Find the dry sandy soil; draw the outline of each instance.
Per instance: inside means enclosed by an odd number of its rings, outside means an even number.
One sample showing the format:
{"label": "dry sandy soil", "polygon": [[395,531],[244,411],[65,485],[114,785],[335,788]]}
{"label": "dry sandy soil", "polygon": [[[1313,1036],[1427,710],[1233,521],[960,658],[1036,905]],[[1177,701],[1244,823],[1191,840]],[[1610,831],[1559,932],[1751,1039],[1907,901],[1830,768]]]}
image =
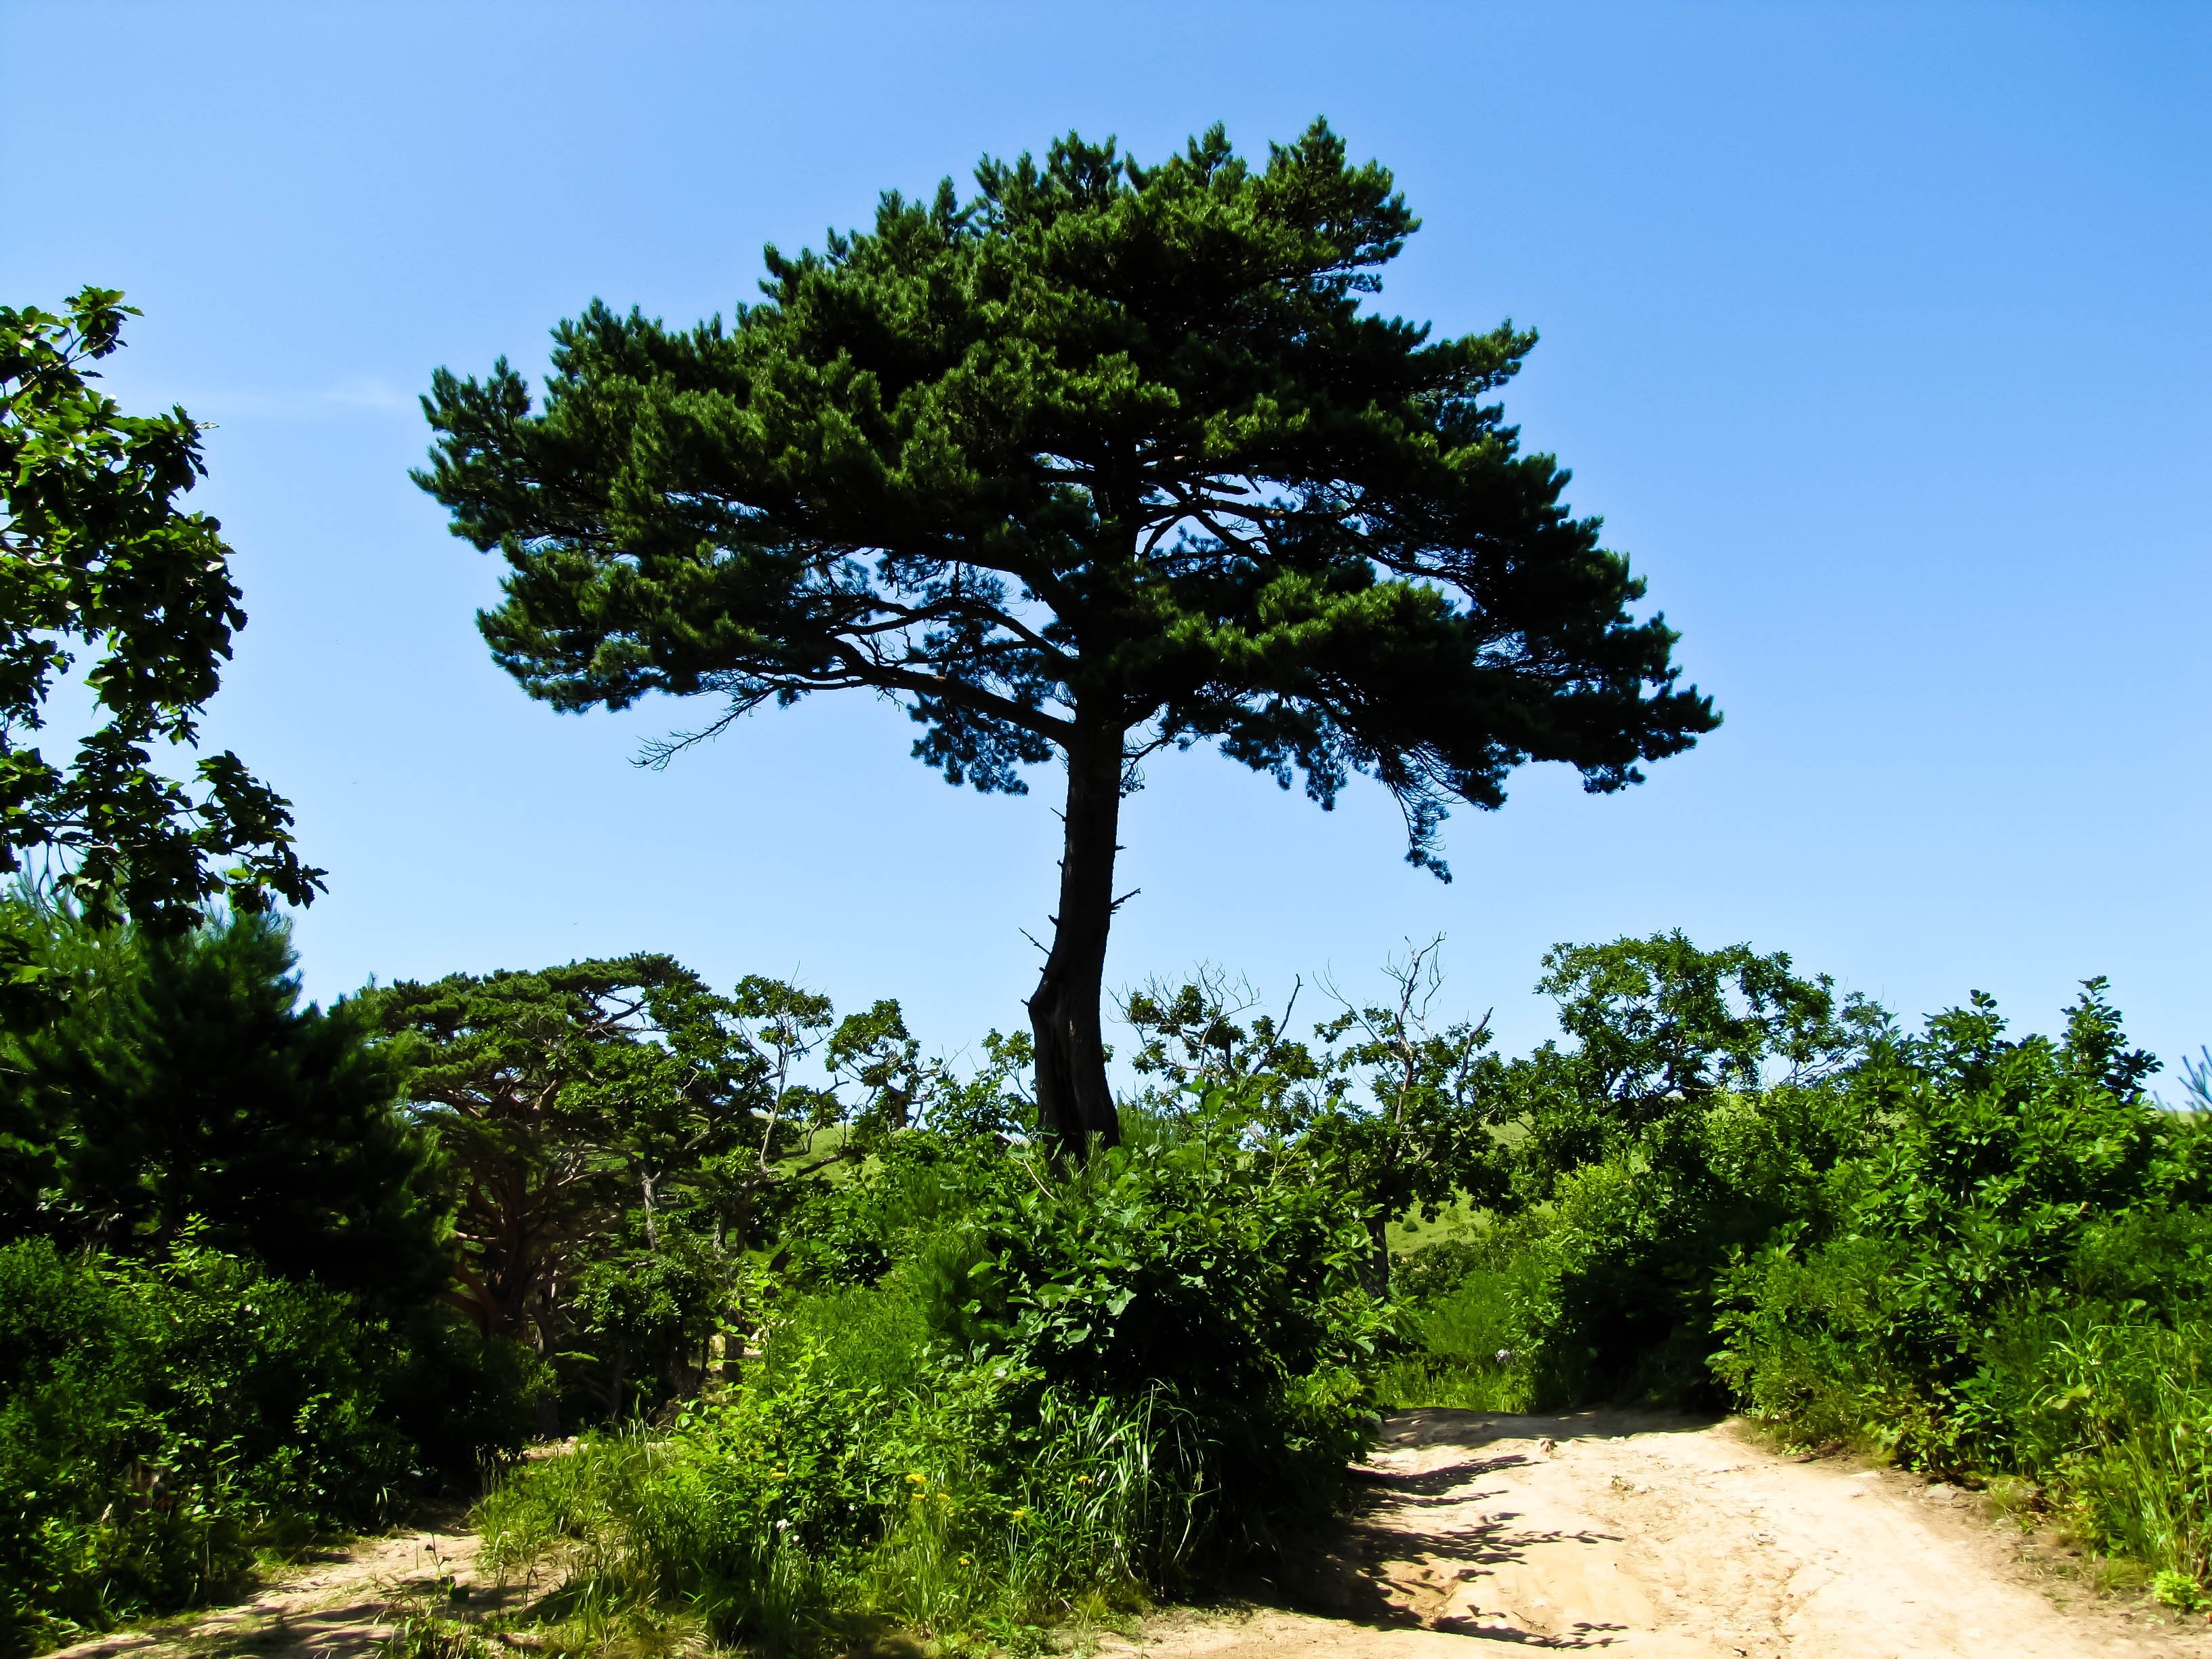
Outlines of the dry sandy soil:
{"label": "dry sandy soil", "polygon": [[2212,1656],[2212,1626],[2099,1598],[2031,1558],[2016,1528],[1990,1520],[1968,1494],[1835,1460],[1794,1462],[1750,1443],[1729,1425],[1607,1413],[1522,1418],[1427,1409],[1394,1416],[1367,1470],[1371,1496],[1345,1543],[1281,1575],[1276,1599],[1314,1611],[1255,1610],[1234,1618],[1179,1615],[1152,1621],[1139,1641],[1110,1640],[1104,1650],[1157,1659],[1431,1659],[1494,1652],[1503,1644],[1674,1659],[1917,1659],[1922,1656],[2002,1656],[2004,1659],[2073,1659],[2073,1656]]}
{"label": "dry sandy soil", "polygon": [[46,1659],[221,1659],[228,1655],[292,1656],[296,1659],[360,1659],[393,1632],[388,1619],[392,1602],[403,1595],[430,1589],[448,1576],[464,1585],[471,1582],[476,1540],[465,1534],[411,1531],[362,1541],[349,1549],[323,1552],[246,1602],[110,1634],[58,1651]]}
{"label": "dry sandy soil", "polygon": [[[1184,1611],[1149,1620],[1138,1638],[1104,1638],[1101,1654],[1161,1659],[1471,1659],[1506,1644],[1601,1653],[1620,1659],[1910,1659],[1988,1655],[2007,1659],[2075,1659],[2075,1656],[2212,1659],[2212,1626],[2097,1597],[2026,1547],[2017,1528],[1990,1520],[1966,1493],[1836,1460],[1794,1462],[1741,1439],[1730,1425],[1608,1413],[1520,1418],[1427,1409],[1394,1415],[1364,1474],[1369,1498],[1344,1535],[1279,1573],[1256,1604],[1232,1613]],[[470,1584],[474,1540],[417,1532],[372,1540],[314,1561],[250,1602],[80,1644],[49,1659],[363,1659],[386,1635],[393,1599],[449,1576]]]}

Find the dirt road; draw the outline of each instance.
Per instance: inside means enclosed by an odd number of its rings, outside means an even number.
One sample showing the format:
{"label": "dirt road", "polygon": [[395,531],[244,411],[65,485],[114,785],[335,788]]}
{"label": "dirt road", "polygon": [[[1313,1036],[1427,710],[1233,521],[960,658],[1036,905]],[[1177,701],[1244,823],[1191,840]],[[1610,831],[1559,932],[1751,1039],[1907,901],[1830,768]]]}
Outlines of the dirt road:
{"label": "dirt road", "polygon": [[1141,1643],[1109,1642],[1105,1650],[1160,1659],[1431,1659],[1495,1652],[1498,1644],[1597,1652],[1623,1659],[1913,1659],[1988,1655],[2009,1659],[2075,1659],[2075,1656],[2212,1656],[2212,1627],[2105,1600],[2021,1561],[2018,1531],[1991,1522],[1966,1494],[1836,1461],[1796,1463],[1747,1443],[1729,1427],[1607,1413],[1540,1419],[1423,1410],[1394,1416],[1369,1467],[1371,1499],[1343,1544],[1280,1575],[1277,1599],[1314,1612],[1259,1611],[1231,1619],[1178,1615],[1153,1621]]}
{"label": "dirt road", "polygon": [[[1929,1659],[1989,1655],[2005,1659],[2212,1659],[2212,1627],[2095,1595],[2023,1559],[2018,1532],[1989,1520],[1966,1494],[1836,1461],[1796,1463],[1747,1443],[1727,1426],[1612,1413],[1522,1418],[1424,1410],[1395,1415],[1364,1471],[1369,1501],[1343,1534],[1278,1573],[1264,1607],[1232,1615],[1185,1611],[1149,1620],[1140,1640],[1106,1638],[1101,1654],[1175,1659],[1472,1659],[1509,1644],[1641,1659]],[[471,1583],[473,1540],[425,1532],[373,1540],[313,1564],[247,1603],[84,1643],[50,1659],[363,1659],[385,1636],[394,1596],[448,1576]]]}
{"label": "dirt road", "polygon": [[471,1583],[476,1540],[469,1535],[412,1531],[366,1540],[312,1559],[246,1602],[187,1614],[83,1642],[45,1656],[49,1659],[224,1659],[249,1653],[258,1659],[362,1659],[393,1632],[387,1618],[393,1601],[412,1589],[419,1592],[449,1577],[464,1584]]}

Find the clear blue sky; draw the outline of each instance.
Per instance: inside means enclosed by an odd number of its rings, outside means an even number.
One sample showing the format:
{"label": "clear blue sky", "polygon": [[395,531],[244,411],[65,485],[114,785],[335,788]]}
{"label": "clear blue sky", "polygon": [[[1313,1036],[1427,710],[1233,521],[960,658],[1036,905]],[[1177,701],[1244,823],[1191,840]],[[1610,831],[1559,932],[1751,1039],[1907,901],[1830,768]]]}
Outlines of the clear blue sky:
{"label": "clear blue sky", "polygon": [[1515,319],[1544,336],[1508,407],[1640,568],[1726,726],[1626,796],[1588,799],[1559,768],[1522,772],[1504,812],[1454,817],[1449,889],[1404,866],[1395,811],[1370,787],[1328,814],[1211,754],[1160,758],[1127,816],[1124,908],[1109,971],[1121,984],[1212,958],[1276,990],[1326,967],[1355,986],[1406,936],[1445,932],[1455,997],[1521,1047],[1550,1029],[1529,988],[1547,944],[1679,926],[1705,944],[1751,940],[1916,1015],[1986,988],[2023,1024],[2047,1027],[2080,977],[2108,973],[2136,1036],[2173,1061],[2212,1036],[2212,892],[2207,889],[2208,445],[2212,418],[2212,9],[2196,4],[1050,5],[112,5],[0,4],[0,302],[50,304],[85,282],[122,287],[147,313],[109,380],[126,405],[178,402],[216,425],[200,501],[225,520],[252,619],[209,728],[295,801],[305,852],[331,873],[299,933],[311,989],[653,948],[726,981],[746,971],[797,974],[848,1005],[894,994],[939,1048],[1019,1021],[1054,873],[1054,776],[1024,800],[954,792],[905,755],[914,730],[896,709],[849,696],[759,716],[664,775],[629,765],[640,738],[699,714],[666,703],[624,718],[554,716],[493,669],[471,622],[497,578],[405,478],[427,442],[414,399],[438,364],[478,371],[501,352],[535,375],[549,325],[596,295],[685,322],[752,295],[763,241],[793,247],[866,219],[880,189],[917,190],[1074,127],[1153,156],[1216,119],[1255,150],[1325,112],[1358,152],[1390,165],[1425,221],[1382,303],[1454,332]]}

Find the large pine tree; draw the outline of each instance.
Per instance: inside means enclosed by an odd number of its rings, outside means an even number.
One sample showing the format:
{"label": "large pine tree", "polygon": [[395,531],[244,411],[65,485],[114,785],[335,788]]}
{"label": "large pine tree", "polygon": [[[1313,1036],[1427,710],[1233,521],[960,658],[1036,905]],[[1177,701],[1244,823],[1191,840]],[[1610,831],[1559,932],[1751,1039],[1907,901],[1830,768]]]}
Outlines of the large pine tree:
{"label": "large pine tree", "polygon": [[564,709],[623,707],[652,690],[721,699],[710,733],[761,703],[861,687],[898,699],[924,728],[915,755],[978,789],[1023,792],[1022,767],[1060,755],[1066,766],[1065,851],[1053,946],[1030,1006],[1043,1128],[1064,1145],[1116,1137],[1099,1019],[1120,804],[1145,756],[1205,739],[1328,806],[1353,770],[1376,777],[1404,809],[1412,860],[1443,874],[1436,837],[1448,804],[1501,805],[1504,775],[1530,758],[1571,763],[1595,792],[1618,789],[1717,723],[1709,701],[1677,686],[1669,629],[1630,615],[1643,585],[1560,501],[1567,476],[1547,454],[1524,454],[1493,401],[1534,341],[1510,327],[1451,339],[1364,307],[1417,222],[1381,166],[1350,166],[1340,139],[1321,123],[1255,167],[1216,129],[1155,167],[1070,136],[1038,163],[986,161],[965,204],[947,179],[928,203],[886,195],[873,225],[793,258],[768,250],[767,301],[684,331],[595,304],[560,328],[541,407],[502,358],[483,381],[438,373],[426,407],[439,439],[422,484],[453,511],[455,532],[507,559],[504,602],[479,619],[496,659],[533,695]]}

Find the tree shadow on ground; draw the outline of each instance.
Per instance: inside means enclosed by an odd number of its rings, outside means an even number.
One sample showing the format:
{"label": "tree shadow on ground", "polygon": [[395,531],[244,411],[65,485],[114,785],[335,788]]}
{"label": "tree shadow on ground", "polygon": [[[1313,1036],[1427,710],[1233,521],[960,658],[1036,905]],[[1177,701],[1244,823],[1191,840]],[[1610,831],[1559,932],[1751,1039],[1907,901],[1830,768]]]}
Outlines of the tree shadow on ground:
{"label": "tree shadow on ground", "polygon": [[1346,1521],[1328,1533],[1288,1540],[1267,1570],[1255,1576],[1244,1593],[1255,1603],[1338,1618],[1376,1630],[1419,1628],[1508,1644],[1567,1650],[1610,1648],[1625,1627],[1583,1620],[1556,1632],[1519,1628],[1448,1611],[1455,1591],[1468,1582],[1525,1561],[1533,1548],[1565,1544],[1598,1547],[1623,1541],[1617,1533],[1528,1528],[1511,1510],[1493,1510],[1445,1528],[1422,1525],[1423,1512],[1481,1503],[1483,1481],[1536,1461],[1521,1447],[1491,1449],[1494,1443],[1607,1438],[1634,1433],[1696,1431],[1717,1419],[1654,1412],[1608,1410],[1531,1416],[1431,1408],[1392,1414],[1378,1442],[1388,1450],[1449,1445],[1468,1455],[1437,1467],[1406,1471],[1354,1466],[1355,1502]]}
{"label": "tree shadow on ground", "polygon": [[1567,1412],[1520,1414],[1477,1412],[1449,1407],[1416,1407],[1394,1412],[1385,1419],[1376,1443],[1380,1449],[1400,1449],[1447,1443],[1474,1451],[1490,1442],[1501,1439],[1553,1440],[1603,1439],[1657,1432],[1693,1433],[1708,1429],[1723,1419],[1724,1413],[1689,1413],[1632,1407],[1605,1407]]}

